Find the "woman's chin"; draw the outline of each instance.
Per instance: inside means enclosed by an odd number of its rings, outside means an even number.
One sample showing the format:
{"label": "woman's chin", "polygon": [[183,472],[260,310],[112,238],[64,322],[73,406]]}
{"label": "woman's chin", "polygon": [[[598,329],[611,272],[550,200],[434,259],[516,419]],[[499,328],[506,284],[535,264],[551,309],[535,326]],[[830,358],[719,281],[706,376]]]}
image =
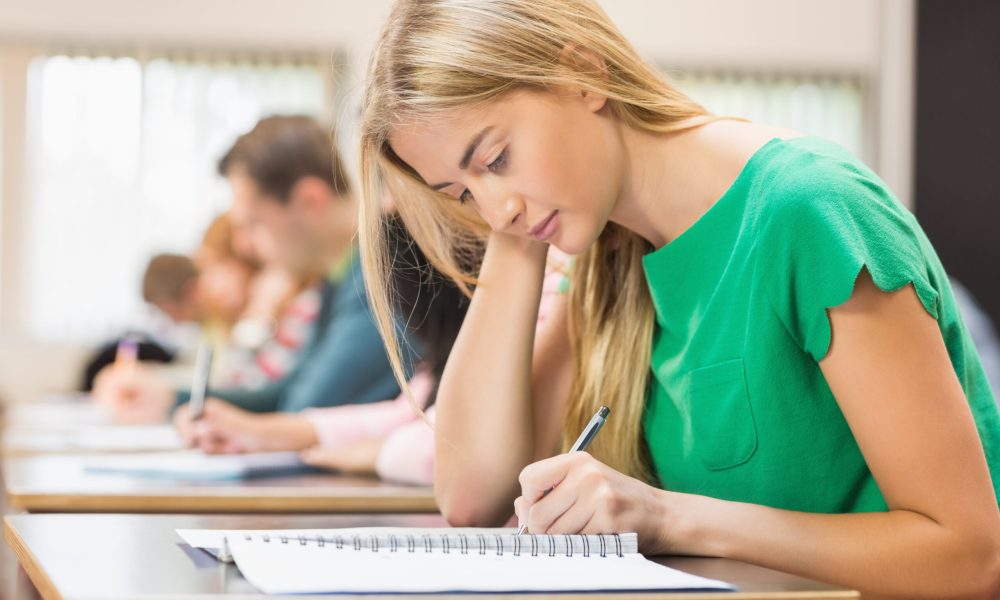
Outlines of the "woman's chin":
{"label": "woman's chin", "polygon": [[567,231],[561,230],[548,240],[549,243],[563,253],[569,256],[578,256],[590,248],[596,241],[600,234],[572,236],[567,234]]}
{"label": "woman's chin", "polygon": [[569,256],[577,256],[583,253],[590,245],[585,245],[570,243],[566,243],[557,238],[549,240],[549,244],[554,247],[562,253]]}

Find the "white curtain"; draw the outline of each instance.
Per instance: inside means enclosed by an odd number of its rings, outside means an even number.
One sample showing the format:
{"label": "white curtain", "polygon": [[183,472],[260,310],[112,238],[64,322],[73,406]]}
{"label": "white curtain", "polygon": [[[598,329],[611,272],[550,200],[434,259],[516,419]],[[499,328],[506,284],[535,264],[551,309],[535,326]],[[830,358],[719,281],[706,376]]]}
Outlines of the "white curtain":
{"label": "white curtain", "polygon": [[871,165],[874,157],[865,137],[865,108],[866,98],[862,81],[858,77],[784,76],[773,76],[749,74],[685,73],[671,73],[673,82],[683,91],[715,114],[746,117],[753,121],[790,128],[808,134],[827,138],[839,143]]}
{"label": "white curtain", "polygon": [[330,112],[326,90],[333,73],[323,60],[303,61],[218,60],[191,58],[160,58],[144,61],[128,57],[53,56],[41,58],[32,65],[29,86],[29,209],[27,217],[28,305],[29,331],[37,338],[88,341],[112,335],[130,323],[141,310],[140,280],[149,257],[160,252],[188,253],[195,249],[208,222],[228,206],[228,189],[215,172],[216,162],[238,135],[250,129],[259,118],[272,114],[305,114],[319,117]]}

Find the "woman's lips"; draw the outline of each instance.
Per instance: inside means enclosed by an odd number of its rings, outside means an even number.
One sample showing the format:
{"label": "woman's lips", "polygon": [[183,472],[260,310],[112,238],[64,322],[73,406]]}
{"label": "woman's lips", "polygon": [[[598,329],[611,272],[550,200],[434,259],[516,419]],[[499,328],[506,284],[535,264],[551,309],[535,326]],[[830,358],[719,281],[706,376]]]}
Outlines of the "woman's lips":
{"label": "woman's lips", "polygon": [[528,233],[538,241],[545,241],[553,235],[557,229],[559,224],[559,215],[558,210],[555,210],[542,221],[533,227]]}

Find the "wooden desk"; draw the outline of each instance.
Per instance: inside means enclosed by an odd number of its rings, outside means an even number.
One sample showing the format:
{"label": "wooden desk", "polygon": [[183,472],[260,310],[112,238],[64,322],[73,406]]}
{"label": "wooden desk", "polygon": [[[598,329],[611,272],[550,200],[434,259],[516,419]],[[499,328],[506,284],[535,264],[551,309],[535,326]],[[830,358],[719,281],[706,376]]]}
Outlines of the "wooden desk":
{"label": "wooden desk", "polygon": [[44,456],[7,458],[3,463],[3,476],[9,508],[32,512],[257,513],[323,513],[438,512],[431,488],[396,485],[382,482],[375,479],[327,474],[309,474],[228,482],[187,482],[142,479],[119,475],[88,473],[83,469],[87,456]]}
{"label": "wooden desk", "polygon": [[[14,549],[22,566],[45,600],[95,598],[166,598],[187,599],[223,596],[249,597],[259,595],[232,565],[220,564],[204,553],[187,547],[173,532],[178,528],[258,529],[277,528],[326,528],[372,526],[396,526],[429,527],[445,525],[441,517],[429,515],[249,516],[110,515],[19,515],[5,517],[5,539]],[[689,558],[662,558],[657,561],[696,574],[725,580],[738,586],[741,592],[660,595],[671,599],[726,600],[775,599],[790,600],[859,598],[856,593],[786,574],[730,560]],[[618,598],[654,598],[654,594],[627,594]],[[341,599],[346,596],[322,596]],[[492,600],[501,596],[488,595]]]}

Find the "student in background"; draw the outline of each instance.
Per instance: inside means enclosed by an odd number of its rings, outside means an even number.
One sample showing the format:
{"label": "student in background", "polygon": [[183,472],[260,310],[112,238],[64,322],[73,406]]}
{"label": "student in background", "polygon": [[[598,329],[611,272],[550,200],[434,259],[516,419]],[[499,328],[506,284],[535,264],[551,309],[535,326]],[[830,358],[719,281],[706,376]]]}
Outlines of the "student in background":
{"label": "student in background", "polygon": [[[378,185],[383,180],[434,267],[464,283],[473,278],[450,258],[475,237],[487,243],[470,307],[442,379],[437,399],[435,490],[441,511],[454,525],[500,525],[515,511],[531,533],[637,532],[643,552],[730,557],[859,589],[867,596],[988,598],[1000,594],[1000,416],[940,262],[918,224],[872,171],[834,143],[767,126],[712,116],[646,64],[594,1],[588,0],[397,0],[371,59],[362,125],[362,249],[372,305],[390,351],[395,354],[390,306],[383,281],[389,264],[376,234]],[[548,243],[574,256],[567,337],[533,336]],[[613,413],[588,453],[557,454],[603,403]]]}
{"label": "student in background", "polygon": [[304,455],[308,461],[336,470],[377,474],[386,478],[415,483],[429,483],[429,466],[433,464],[433,432],[415,408],[428,409],[427,416],[433,418],[433,397],[446,359],[462,321],[468,301],[458,288],[432,270],[396,216],[385,220],[386,237],[392,246],[395,268],[393,272],[396,306],[411,328],[410,333],[421,342],[422,360],[410,382],[415,406],[404,396],[371,404],[307,409],[297,414],[281,413],[255,414],[217,400],[208,401],[201,420],[193,423],[185,406],[175,413],[174,421],[185,440],[209,453],[228,453],[309,449]]}
{"label": "student in background", "polygon": [[322,277],[312,283],[291,276],[282,270],[267,267],[252,279],[250,290],[250,302],[243,315],[230,332],[225,373],[217,375],[216,384],[225,387],[242,387],[255,388],[283,378],[293,368],[298,355],[308,342],[319,314],[321,299]]}
{"label": "student in background", "polygon": [[245,311],[248,301],[251,282],[261,268],[260,261],[249,238],[249,233],[242,231],[234,225],[230,213],[222,213],[211,222],[193,259],[200,275],[198,289],[202,308],[201,321],[211,336],[221,341],[228,339],[230,331]]}
{"label": "student in background", "polygon": [[81,391],[92,392],[98,374],[107,367],[115,364],[119,349],[123,343],[133,343],[137,349],[135,359],[149,363],[169,364],[198,338],[198,322],[202,317],[204,308],[198,293],[199,274],[193,260],[186,256],[174,254],[157,254],[149,261],[143,275],[141,286],[142,297],[146,304],[140,314],[122,337],[103,343],[85,362],[80,387]]}
{"label": "student in background", "polygon": [[[270,117],[260,121],[252,131],[240,137],[219,163],[219,172],[229,180],[233,190],[233,213],[240,222],[266,230],[274,243],[276,260],[294,273],[324,272],[321,304],[313,336],[291,372],[281,380],[259,389],[212,389],[211,396],[253,412],[299,411],[310,407],[372,402],[396,396],[399,392],[377,332],[369,314],[358,254],[353,244],[357,207],[329,134],[317,123],[305,117]],[[109,367],[98,378],[94,394],[123,420],[163,420],[172,408],[187,401],[187,392],[176,392],[143,368],[121,372]]]}
{"label": "student in background", "polygon": [[199,272],[192,259],[186,256],[174,254],[160,254],[153,257],[148,264],[143,276],[142,285],[142,296],[144,301],[156,307],[176,323],[187,323],[201,321],[204,311],[203,305],[199,293]]}
{"label": "student in background", "polygon": [[[386,239],[394,262],[391,274],[396,309],[421,345],[422,361],[408,384],[416,407],[403,395],[375,404],[308,409],[298,414],[279,413],[254,414],[219,401],[208,401],[202,418],[194,423],[184,406],[177,411],[173,420],[187,443],[210,453],[234,453],[268,451],[304,450],[304,459],[313,465],[343,472],[374,474],[387,480],[426,485],[432,484],[434,444],[432,424],[437,386],[467,309],[468,299],[451,281],[434,271],[397,216],[385,220]],[[550,257],[538,320],[539,329],[551,321],[546,318],[559,302],[568,267],[565,257],[553,250]],[[424,410],[428,423],[421,419],[415,408]]]}
{"label": "student in background", "polygon": [[274,322],[296,296],[322,278],[323,273],[294,273],[279,262],[274,244],[267,231],[258,226],[240,221],[246,217],[242,212],[229,211],[216,218],[208,228],[201,246],[194,256],[202,275],[202,294],[212,313],[222,318],[216,319],[219,337],[242,349],[255,350],[268,341],[274,333]]}
{"label": "student in background", "polygon": [[85,362],[79,388],[83,392],[92,392],[97,375],[104,369],[110,365],[115,365],[119,360],[119,350],[123,343],[134,343],[136,351],[136,360],[148,363],[158,363],[164,365],[173,363],[176,357],[174,350],[163,345],[159,340],[149,337],[145,334],[130,333],[125,336],[106,342],[96,349]]}
{"label": "student in background", "polygon": [[[299,352],[305,347],[319,314],[321,290],[325,272],[294,272],[281,263],[270,235],[264,228],[235,220],[231,212],[224,215],[230,233],[224,247],[232,255],[247,258],[240,263],[249,270],[249,276],[244,285],[235,280],[232,286],[243,289],[244,299],[236,316],[220,334],[225,350],[223,355],[216,354],[218,368],[213,372],[215,385],[226,388],[235,387],[255,389],[284,377],[292,368]],[[207,243],[198,254],[199,258],[208,261],[215,252],[206,252]],[[222,297],[226,296],[225,285],[214,285]],[[225,269],[219,275],[225,276]]]}
{"label": "student in background", "polygon": [[181,356],[193,347],[198,338],[201,324],[206,317],[207,309],[200,291],[201,277],[192,259],[186,256],[175,254],[159,254],[150,259],[144,272],[141,285],[141,292],[145,305],[139,317],[128,329],[131,334],[146,338],[164,347],[173,355]]}

